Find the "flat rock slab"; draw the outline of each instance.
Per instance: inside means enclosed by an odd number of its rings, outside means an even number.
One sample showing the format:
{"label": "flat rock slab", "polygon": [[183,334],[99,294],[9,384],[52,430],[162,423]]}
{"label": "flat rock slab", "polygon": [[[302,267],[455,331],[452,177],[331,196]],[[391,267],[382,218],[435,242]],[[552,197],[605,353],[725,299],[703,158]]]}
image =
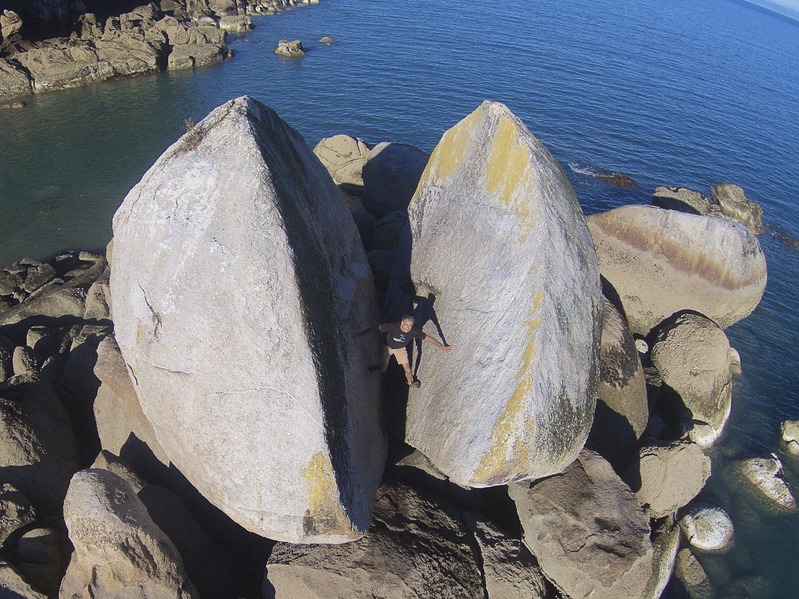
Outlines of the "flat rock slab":
{"label": "flat rock slab", "polygon": [[423,387],[410,393],[407,415],[406,441],[427,455],[438,468],[460,486],[482,487],[538,478],[561,471],[576,457],[590,430],[597,398],[599,341],[602,306],[596,255],[585,221],[573,191],[558,163],[516,116],[502,104],[485,102],[467,118],[445,133],[431,157],[408,210],[412,233],[411,275],[419,297],[428,298],[430,316],[436,314],[446,341],[455,348],[447,355],[426,344],[418,373]]}
{"label": "flat rock slab", "polygon": [[546,576],[571,598],[613,599],[651,596],[646,592],[658,584],[658,574],[655,567],[655,554],[650,538],[649,522],[635,496],[629,488],[613,471],[609,463],[596,453],[584,450],[578,459],[561,474],[532,484],[518,483],[509,486],[510,497],[515,501],[524,532],[524,542],[538,560]]}
{"label": "flat rock slab", "polygon": [[790,486],[785,479],[782,464],[777,456],[773,455],[769,458],[760,457],[743,460],[735,464],[738,470],[746,481],[756,490],[758,494],[772,506],[778,509],[791,512],[796,511],[797,507],[796,499]]}
{"label": "flat rock slab", "polygon": [[114,264],[111,287],[117,342],[128,366],[143,411],[168,457],[204,496],[242,526],[265,537],[293,542],[341,542],[357,538],[367,529],[386,454],[385,440],[379,424],[379,377],[368,374],[368,364],[377,360],[377,345],[350,336],[378,320],[370,272],[356,228],[330,176],[299,135],[267,107],[245,96],[222,105],[165,152],[127,197],[114,218]]}
{"label": "flat rock slab", "polygon": [[765,289],[767,274],[765,257],[756,236],[744,226],[728,219],[696,215],[649,206],[625,206],[589,217],[588,222],[597,250],[601,273],[619,294],[631,331],[645,335],[663,320],[682,310],[692,310],[703,314],[725,328],[749,315],[759,303]]}

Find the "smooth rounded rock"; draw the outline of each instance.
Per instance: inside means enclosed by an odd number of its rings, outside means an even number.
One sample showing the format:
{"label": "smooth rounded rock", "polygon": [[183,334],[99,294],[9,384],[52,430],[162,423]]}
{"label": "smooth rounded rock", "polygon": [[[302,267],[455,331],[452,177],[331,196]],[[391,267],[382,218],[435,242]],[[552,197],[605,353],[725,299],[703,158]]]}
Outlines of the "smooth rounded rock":
{"label": "smooth rounded rock", "polygon": [[799,420],[786,420],[781,423],[780,428],[781,437],[786,444],[789,451],[792,455],[799,455]]}
{"label": "smooth rounded rock", "polygon": [[338,185],[349,185],[357,187],[363,187],[362,170],[370,151],[369,147],[363,140],[342,134],[320,140],[313,150]]}
{"label": "smooth rounded rock", "polygon": [[749,315],[759,303],[766,285],[767,273],[765,257],[756,236],[744,226],[731,220],[690,214],[648,206],[630,205],[589,217],[588,222],[597,250],[601,273],[618,292],[631,329],[635,333],[645,336],[654,327],[677,312],[691,310],[703,314],[725,328]]}
{"label": "smooth rounded rock", "polygon": [[684,536],[691,546],[698,550],[708,552],[723,552],[729,549],[733,543],[734,529],[732,521],[727,513],[720,507],[698,504],[679,520],[679,524]]}
{"label": "smooth rounded rock", "polygon": [[756,234],[761,234],[765,232],[765,228],[763,224],[763,211],[758,203],[748,200],[743,189],[737,185],[729,183],[721,183],[711,186],[712,198],[724,215],[740,222],[746,226]]}
{"label": "smooth rounded rock", "polygon": [[436,298],[428,317],[436,316],[446,340],[454,349],[449,354],[424,346],[418,374],[423,386],[410,392],[407,413],[406,442],[426,454],[452,481],[462,486],[483,487],[539,478],[562,471],[579,454],[590,429],[596,405],[602,303],[596,257],[583,214],[562,169],[547,150],[503,104],[486,102],[444,135],[431,156],[408,210],[412,237],[410,270],[417,297]]}
{"label": "smooth rounded rock", "polygon": [[668,320],[659,330],[651,352],[652,362],[657,368],[664,383],[677,394],[690,414],[686,417],[690,420],[689,437],[703,447],[711,446],[721,433],[730,415],[732,399],[732,374],[736,360],[726,335],[715,323],[700,314],[686,313]]}
{"label": "smooth rounded rock", "polygon": [[711,460],[695,442],[679,441],[667,445],[653,446],[645,446],[640,450],[638,463],[632,466],[625,477],[652,518],[659,518],[672,514],[695,498],[704,486],[711,474]]}

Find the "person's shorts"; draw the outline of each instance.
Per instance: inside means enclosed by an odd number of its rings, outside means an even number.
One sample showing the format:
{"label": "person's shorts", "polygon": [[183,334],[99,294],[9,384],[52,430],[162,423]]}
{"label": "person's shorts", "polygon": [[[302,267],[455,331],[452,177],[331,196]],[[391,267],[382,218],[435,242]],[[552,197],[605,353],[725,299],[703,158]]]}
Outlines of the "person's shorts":
{"label": "person's shorts", "polygon": [[386,346],[388,353],[388,360],[393,355],[399,365],[409,364],[408,357],[408,352],[406,347],[395,349],[390,348]]}

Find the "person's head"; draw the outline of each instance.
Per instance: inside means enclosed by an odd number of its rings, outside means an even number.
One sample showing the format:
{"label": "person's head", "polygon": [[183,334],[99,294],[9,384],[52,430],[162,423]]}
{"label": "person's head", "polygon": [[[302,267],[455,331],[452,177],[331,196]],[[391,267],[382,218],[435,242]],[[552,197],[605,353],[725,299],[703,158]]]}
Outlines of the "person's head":
{"label": "person's head", "polygon": [[400,329],[406,333],[410,331],[413,326],[415,322],[415,317],[408,315],[404,315],[400,322]]}

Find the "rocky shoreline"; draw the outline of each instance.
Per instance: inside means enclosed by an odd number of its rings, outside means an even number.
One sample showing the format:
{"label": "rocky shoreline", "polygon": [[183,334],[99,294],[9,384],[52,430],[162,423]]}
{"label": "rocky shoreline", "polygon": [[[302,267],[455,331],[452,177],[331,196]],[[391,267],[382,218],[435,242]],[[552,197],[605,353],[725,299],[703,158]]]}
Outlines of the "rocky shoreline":
{"label": "rocky shoreline", "polygon": [[[722,329],[750,314],[766,287],[766,263],[754,230],[727,215],[756,213],[739,187],[730,193],[739,207],[704,215],[692,207],[627,206],[585,219],[559,164],[505,106],[487,101],[444,135],[432,155],[398,143],[369,144],[342,134],[321,141],[313,150],[273,111],[246,96],[222,105],[168,149],[128,195],[114,219],[114,239],[104,255],[71,251],[46,262],[22,260],[0,271],[0,589],[26,597],[123,597],[132,587],[149,597],[710,597],[710,584],[696,555],[726,551],[734,540],[734,524],[720,508],[695,501],[712,472],[705,450],[722,435],[741,363]],[[450,354],[413,351],[422,388],[409,390],[398,373],[370,374],[367,367],[379,354],[378,339],[354,339],[351,332],[407,312],[454,348]],[[797,508],[775,455],[740,461],[729,471],[783,511]],[[796,444],[796,423],[786,423],[781,432],[789,449]]]}
{"label": "rocky shoreline", "polygon": [[[285,9],[307,4],[316,4],[319,0],[161,0],[110,16],[104,20],[93,12],[87,12],[87,3],[62,1],[43,6],[22,4],[20,10],[23,16],[6,8],[0,16],[0,106],[21,107],[29,95],[122,78],[151,74],[165,70],[187,69],[220,63],[232,56],[225,43],[227,32],[243,33],[253,29],[252,16],[271,15]],[[54,22],[70,32],[64,36],[38,40],[47,23],[57,30]],[[97,6],[107,12],[110,6]]]}

